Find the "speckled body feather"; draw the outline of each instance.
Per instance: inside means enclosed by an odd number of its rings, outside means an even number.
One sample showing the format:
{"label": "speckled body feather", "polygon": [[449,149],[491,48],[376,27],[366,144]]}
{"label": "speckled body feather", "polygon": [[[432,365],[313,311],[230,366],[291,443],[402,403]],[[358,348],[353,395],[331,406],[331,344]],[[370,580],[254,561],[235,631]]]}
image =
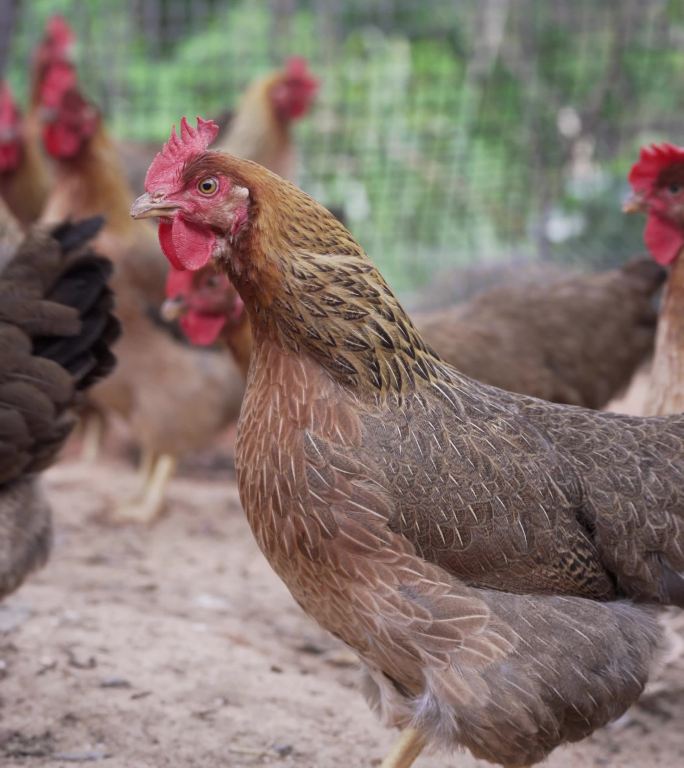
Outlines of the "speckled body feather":
{"label": "speckled body feather", "polygon": [[239,428],[236,462],[242,503],[261,549],[304,610],[360,654],[369,671],[369,699],[388,724],[419,727],[432,741],[469,747],[475,755],[510,766],[533,764],[563,741],[579,739],[623,712],[641,693],[659,636],[652,611],[621,598],[659,604],[670,602],[674,570],[684,568],[684,418],[646,420],[592,412],[515,395],[472,381],[444,363],[427,347],[374,266],[340,223],[301,191],[254,164],[207,151],[184,164],[183,184],[212,173],[250,190],[249,221],[236,236],[227,236],[218,261],[243,296],[254,334],[254,348]]}

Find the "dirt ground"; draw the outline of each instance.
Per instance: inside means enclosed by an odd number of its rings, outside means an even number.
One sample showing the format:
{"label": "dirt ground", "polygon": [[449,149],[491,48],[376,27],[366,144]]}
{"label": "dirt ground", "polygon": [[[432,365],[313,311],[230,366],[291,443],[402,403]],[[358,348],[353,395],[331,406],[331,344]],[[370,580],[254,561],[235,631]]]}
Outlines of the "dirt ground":
{"label": "dirt ground", "polygon": [[[375,720],[356,688],[358,669],[352,656],[307,619],[272,572],[257,549],[240,508],[233,471],[227,461],[221,469],[193,468],[171,484],[168,514],[151,530],[107,524],[105,514],[114,499],[132,488],[133,474],[123,462],[90,466],[67,459],[47,473],[46,485],[55,509],[56,539],[51,561],[0,608],[0,765],[15,768],[101,763],[108,768],[238,768],[256,766],[319,768],[377,766],[395,737]],[[657,689],[623,720],[582,743],[557,750],[546,764],[550,768],[602,766],[635,768],[684,766],[684,666],[680,661],[668,669]],[[415,768],[484,766],[467,755],[422,755]]]}

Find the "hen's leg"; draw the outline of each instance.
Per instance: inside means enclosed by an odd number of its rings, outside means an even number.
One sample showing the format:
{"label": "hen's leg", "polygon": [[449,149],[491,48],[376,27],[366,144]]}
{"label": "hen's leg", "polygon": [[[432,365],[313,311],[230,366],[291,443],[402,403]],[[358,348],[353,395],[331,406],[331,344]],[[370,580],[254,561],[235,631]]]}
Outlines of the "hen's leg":
{"label": "hen's leg", "polygon": [[137,475],[137,488],[131,500],[139,500],[143,498],[155,466],[158,456],[154,451],[147,449],[143,449],[140,459]]}
{"label": "hen's leg", "polygon": [[167,454],[152,455],[151,459],[144,457],[141,467],[141,474],[145,469],[146,465],[150,467],[140,492],[135,499],[120,505],[115,511],[114,516],[116,520],[143,523],[152,523],[161,513],[163,507],[166,487],[175,470],[177,462],[175,457]]}
{"label": "hen's leg", "polygon": [[399,739],[381,764],[380,768],[410,768],[422,750],[425,744],[425,740],[422,734],[417,730],[413,728],[407,728],[402,733]]}
{"label": "hen's leg", "polygon": [[103,416],[97,411],[93,409],[88,409],[81,418],[82,432],[81,460],[92,463],[98,459],[104,439],[106,425]]}

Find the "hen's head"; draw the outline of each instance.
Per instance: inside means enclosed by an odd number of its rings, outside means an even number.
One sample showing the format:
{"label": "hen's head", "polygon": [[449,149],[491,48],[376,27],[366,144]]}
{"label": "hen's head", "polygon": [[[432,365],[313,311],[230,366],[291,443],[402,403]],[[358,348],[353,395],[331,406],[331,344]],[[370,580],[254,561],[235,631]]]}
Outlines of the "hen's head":
{"label": "hen's head", "polygon": [[162,313],[166,320],[179,319],[182,330],[192,343],[205,346],[213,344],[224,329],[228,330],[240,328],[246,321],[246,313],[241,297],[226,275],[216,272],[210,265],[195,272],[171,269],[167,278],[166,289],[167,299],[162,308]]}
{"label": "hen's head", "polygon": [[310,72],[306,59],[299,57],[292,57],[287,61],[283,70],[279,73],[270,89],[271,100],[280,119],[286,122],[302,118],[307,114],[316,96],[319,86],[319,82]]}
{"label": "hen's head", "polygon": [[165,255],[176,269],[198,270],[237,240],[247,224],[250,202],[248,189],[237,168],[233,171],[226,167],[232,160],[237,165],[244,162],[259,169],[255,164],[206,151],[218,133],[218,126],[213,122],[198,118],[196,130],[183,117],[179,135],[173,127],[170,138],[154,159],[147,172],[145,183],[146,193],[137,199],[130,212],[136,218],[159,217],[159,239]]}
{"label": "hen's head", "polygon": [[0,174],[10,173],[16,170],[21,159],[23,147],[21,114],[7,82],[0,82]]}
{"label": "hen's head", "polygon": [[50,65],[40,85],[40,112],[43,125],[43,141],[47,153],[57,159],[69,159],[78,155],[85,142],[93,136],[100,123],[100,114],[96,107],[86,100],[79,90],[76,72],[70,62],[58,61]]}
{"label": "hen's head", "polygon": [[644,240],[654,259],[659,263],[665,265],[671,264],[677,257],[684,246],[684,148],[665,143],[642,148],[638,161],[632,168],[628,178],[634,194],[625,207],[626,212],[640,210],[647,213],[647,222],[644,234]]}

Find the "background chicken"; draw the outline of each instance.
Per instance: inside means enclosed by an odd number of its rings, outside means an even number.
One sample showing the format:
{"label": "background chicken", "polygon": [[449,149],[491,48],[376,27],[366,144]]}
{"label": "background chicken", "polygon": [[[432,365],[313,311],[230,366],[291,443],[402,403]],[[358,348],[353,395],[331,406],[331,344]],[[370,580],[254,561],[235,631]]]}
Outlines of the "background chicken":
{"label": "background chicken", "polygon": [[174,135],[149,169],[145,194],[132,206],[134,216],[165,216],[176,237],[160,239],[172,265],[197,270],[214,259],[229,276],[245,302],[256,341],[236,449],[241,500],[260,547],[303,609],[359,653],[368,670],[370,703],[389,724],[407,729],[399,751],[384,766],[409,766],[426,742],[467,746],[476,756],[515,767],[539,761],[561,742],[580,739],[623,712],[641,693],[659,641],[654,615],[637,602],[684,605],[684,582],[675,572],[684,568],[684,417],[638,419],[558,405],[510,393],[471,380],[434,356],[361,248],[330,213],[298,189],[253,163],[206,151],[217,130],[202,119],[194,130],[182,119],[180,140]]}
{"label": "background chicken", "polygon": [[244,304],[239,294],[226,275],[209,267],[193,272],[185,270],[170,269],[166,287],[167,297],[162,310],[163,317],[170,321],[179,320],[183,332],[192,343],[201,346],[213,345],[219,338],[228,346],[246,379],[252,348],[251,330]]}
{"label": "background chicken", "polygon": [[[53,462],[76,421],[74,409],[84,391],[112,370],[115,361],[109,349],[118,334],[118,323],[112,315],[113,297],[107,285],[112,265],[89,249],[89,242],[101,226],[101,220],[94,219],[74,224],[63,224],[51,230],[34,229],[20,245],[14,258],[0,270],[0,598],[16,588],[29,572],[45,562],[51,542],[51,510],[37,479],[41,471]],[[0,207],[0,221],[6,221],[9,212]]]}
{"label": "background chicken", "polygon": [[635,196],[626,206],[628,210],[643,210],[648,214],[644,236],[645,242],[655,261],[669,269],[666,291],[659,317],[656,346],[645,407],[648,414],[664,415],[684,412],[684,280],[684,270],[680,257],[684,244],[684,149],[670,144],[642,148],[639,160],[632,168],[629,178]]}
{"label": "background chicken", "polygon": [[[292,124],[305,117],[309,112],[319,87],[319,81],[310,72],[306,60],[300,57],[294,57],[287,60],[284,66],[253,82],[242,97],[235,113],[224,120],[225,125],[218,143],[221,149],[261,164],[285,178],[294,180],[296,169],[296,153],[292,132]],[[119,147],[123,164],[133,189],[143,190],[146,171],[158,149],[158,142],[150,142],[144,145],[128,142]]]}
{"label": "background chicken", "polygon": [[657,316],[654,299],[665,278],[664,270],[647,260],[634,260],[620,269],[597,274],[578,275],[525,285],[503,286],[485,292],[467,303],[433,313],[415,314],[414,320],[424,339],[441,358],[468,376],[509,391],[526,394],[549,401],[600,409],[626,387],[637,369],[652,354]]}
{"label": "background chicken", "polygon": [[5,202],[18,222],[25,227],[39,217],[47,197],[49,185],[49,176],[37,143],[30,135],[8,84],[0,80],[0,196]]}
{"label": "background chicken", "polygon": [[[46,222],[106,212],[107,223],[97,239],[97,247],[113,261],[115,268],[112,284],[118,298],[117,314],[122,324],[122,337],[117,350],[119,363],[113,375],[90,392],[89,400],[102,414],[122,416],[142,450],[138,493],[120,506],[115,513],[119,518],[150,521],[161,511],[167,480],[173,475],[178,458],[206,446],[217,433],[238,416],[243,389],[242,378],[234,362],[220,352],[199,350],[177,341],[158,319],[158,309],[163,301],[167,268],[152,227],[129,219],[128,210],[132,198],[115,149],[97,109],[80,92],[74,67],[65,67],[60,59],[54,68],[46,67],[40,94],[44,111],[43,138],[46,151],[55,162],[55,186],[47,202],[43,218]],[[186,408],[178,411],[178,401],[186,403]]]}
{"label": "background chicken", "polygon": [[[653,299],[666,277],[663,269],[648,260],[634,260],[621,269],[593,275],[576,275],[548,281],[504,286],[486,291],[468,302],[432,313],[415,314],[414,320],[426,343],[444,360],[474,379],[511,391],[551,401],[600,409],[629,383],[636,369],[652,353],[657,315]],[[182,316],[181,325],[188,338],[195,344],[212,344],[220,335],[245,370],[251,350],[251,330],[237,291],[225,275],[216,274],[212,266],[195,272],[172,271],[167,287],[166,313],[168,317]]]}

